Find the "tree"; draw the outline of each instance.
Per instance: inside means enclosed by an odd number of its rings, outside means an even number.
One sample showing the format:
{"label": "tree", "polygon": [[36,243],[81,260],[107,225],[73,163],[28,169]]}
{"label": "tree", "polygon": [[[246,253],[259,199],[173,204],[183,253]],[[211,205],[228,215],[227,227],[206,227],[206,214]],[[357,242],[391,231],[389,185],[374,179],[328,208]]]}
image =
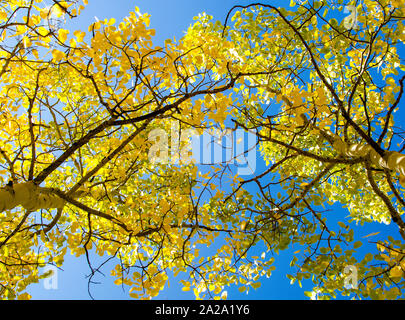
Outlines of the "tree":
{"label": "tree", "polygon": [[[337,292],[358,297],[370,297],[374,299],[403,297],[404,291],[405,224],[402,216],[404,212],[405,160],[402,129],[394,120],[394,114],[400,107],[405,76],[398,73],[405,70],[399,52],[404,42],[404,3],[399,1],[365,1],[334,4],[321,1],[311,3],[306,1],[291,11],[264,4],[234,7],[244,9],[233,16],[233,24],[223,29],[224,35],[235,42],[235,48],[244,63],[243,72],[267,71],[270,73],[246,77],[239,89],[243,97],[235,123],[242,128],[256,130],[262,153],[268,164],[267,170],[251,179],[241,182],[240,186],[256,183],[261,193],[260,199],[250,210],[253,221],[250,230],[259,234],[268,244],[269,249],[281,250],[294,244],[302,248],[301,257],[294,255],[291,264],[297,267],[297,274],[289,276],[292,282],[312,278],[315,286],[310,295],[319,294],[323,298],[336,297]],[[354,240],[354,231],[346,221],[333,225],[333,218],[324,205],[336,202],[348,208],[350,220],[361,224],[375,222],[397,225],[398,232],[376,242],[376,253],[368,252],[362,256],[357,251],[363,242]],[[338,23],[336,16],[328,19],[328,10],[348,9],[351,14]],[[353,286],[346,286],[348,266],[355,266],[358,282]],[[285,193],[274,195],[275,185],[281,186]],[[270,74],[276,68],[281,70]]]}
{"label": "tree", "polygon": [[[185,40],[175,43],[169,40],[163,47],[153,46],[151,39],[155,31],[149,28],[148,14],[141,14],[137,8],[118,24],[113,19],[93,22],[86,33],[79,30],[72,32],[62,28],[64,19],[74,19],[84,7],[77,1],[53,1],[50,7],[41,7],[41,1],[1,1],[2,58],[1,77],[1,182],[4,186],[0,192],[1,226],[0,244],[1,262],[1,296],[8,299],[29,297],[25,290],[29,284],[50,276],[49,272],[41,275],[39,269],[50,264],[60,268],[68,248],[75,256],[86,255],[91,272],[89,283],[100,267],[91,265],[90,251],[107,256],[106,261],[115,258],[119,261],[112,274],[117,277],[116,284],[131,285],[130,296],[156,296],[167,282],[167,269],[177,273],[189,269],[193,277],[205,277],[212,265],[220,266],[215,255],[196,267],[194,262],[199,256],[195,243],[210,244],[220,232],[230,233],[211,216],[207,208],[199,208],[198,197],[192,189],[197,183],[197,166],[192,163],[159,163],[162,154],[153,151],[156,130],[170,131],[172,124],[182,122],[176,134],[201,123],[199,130],[204,128],[203,117],[219,118],[218,109],[223,113],[231,99],[222,93],[233,87],[242,74],[233,74],[230,68],[230,43],[223,41],[220,35],[212,36],[210,45],[193,47]],[[209,281],[209,295],[219,294],[227,278],[224,273],[222,282]],[[179,156],[186,151],[187,142],[180,140],[170,153]],[[225,43],[220,50],[212,48],[215,41]],[[204,98],[210,99],[212,104],[200,105]]]}
{"label": "tree", "polygon": [[[178,42],[168,40],[163,47],[153,45],[148,15],[140,13],[137,8],[118,24],[114,19],[92,23],[87,32],[63,30],[63,20],[75,18],[84,7],[77,1],[53,1],[52,7],[42,8],[39,1],[1,1],[1,65],[0,181],[4,186],[0,191],[1,226],[0,242],[1,298],[30,298],[25,291],[28,285],[50,274],[40,275],[39,268],[48,265],[61,266],[68,249],[77,256],[86,254],[92,278],[102,266],[92,265],[90,253],[106,254],[106,260],[118,258],[117,267],[110,272],[117,278],[116,283],[131,286],[130,295],[135,298],[156,296],[168,282],[168,272],[188,272],[190,281],[183,281],[185,291],[192,288],[197,298],[226,298],[225,286],[240,285],[241,291],[260,286],[259,278],[272,272],[274,258],[252,256],[251,250],[263,243],[271,253],[283,250],[294,244],[302,247],[302,262],[294,255],[292,262],[299,270],[291,279],[297,281],[313,276],[316,291],[327,297],[353,292],[345,284],[344,267],[355,264],[360,282],[354,292],[358,297],[393,298],[403,295],[405,246],[395,235],[376,244],[378,253],[368,253],[359,263],[353,255],[361,243],[355,242],[351,226],[340,221],[338,227],[329,225],[321,204],[338,202],[349,208],[351,219],[361,222],[394,222],[404,238],[403,206],[404,157],[400,146],[395,150],[394,144],[402,141],[402,132],[394,124],[394,112],[400,105],[404,77],[394,80],[402,66],[397,50],[404,39],[403,19],[405,10],[399,1],[368,1],[354,8],[357,20],[327,20],[326,14],[336,6],[324,2],[302,3],[291,10],[260,4],[238,7],[231,21],[213,23],[208,15],[201,15]],[[201,173],[198,164],[186,160],[188,141],[181,138],[185,131],[193,129],[199,134],[208,129],[224,130],[227,120],[233,120],[233,131],[241,128],[255,132],[268,169],[248,179],[235,175],[228,162],[209,167],[208,173]],[[276,185],[283,189],[277,197],[272,192]],[[249,192],[253,183],[258,187],[258,195]],[[201,248],[217,246],[200,256]],[[167,162],[168,153],[175,157]]]}

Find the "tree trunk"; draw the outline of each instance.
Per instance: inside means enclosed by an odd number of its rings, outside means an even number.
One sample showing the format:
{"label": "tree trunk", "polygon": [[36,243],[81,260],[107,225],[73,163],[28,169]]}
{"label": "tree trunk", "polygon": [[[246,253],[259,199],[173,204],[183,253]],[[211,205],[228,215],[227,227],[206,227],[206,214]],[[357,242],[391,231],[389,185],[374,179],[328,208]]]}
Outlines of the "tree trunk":
{"label": "tree trunk", "polygon": [[[50,189],[36,186],[33,182],[24,182],[5,187],[0,189],[0,212],[7,210],[10,210],[18,206],[22,206],[29,211],[35,211],[41,209],[47,209],[62,208],[65,204],[65,200],[52,193]],[[77,192],[76,197],[83,193],[81,192]]]}

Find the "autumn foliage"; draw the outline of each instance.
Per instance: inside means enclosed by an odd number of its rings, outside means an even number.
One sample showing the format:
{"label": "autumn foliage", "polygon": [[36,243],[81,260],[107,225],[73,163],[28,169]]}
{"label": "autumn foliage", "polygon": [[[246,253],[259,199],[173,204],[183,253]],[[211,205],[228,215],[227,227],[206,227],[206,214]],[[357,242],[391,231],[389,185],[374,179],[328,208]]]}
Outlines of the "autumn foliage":
{"label": "autumn foliage", "polygon": [[[292,283],[312,278],[315,292],[325,298],[334,298],[337,294],[373,299],[405,297],[405,232],[404,213],[405,158],[401,120],[394,117],[402,102],[405,65],[399,54],[405,40],[405,7],[401,1],[385,0],[346,4],[356,12],[356,18],[337,20],[331,13],[344,7],[325,1],[293,3],[290,10],[261,4],[231,7],[225,21],[215,22],[211,17],[202,13],[179,41],[169,39],[159,46],[153,43],[154,30],[149,27],[149,16],[136,8],[122,21],[108,20],[91,22],[86,30],[69,30],[64,23],[78,16],[88,1],[54,1],[45,7],[41,0],[0,0],[0,185],[0,297],[4,299],[29,298],[29,285],[51,275],[40,273],[45,265],[63,266],[65,254],[86,255],[91,277],[103,266],[94,266],[90,257],[95,254],[118,262],[112,271],[116,284],[128,286],[132,298],[154,298],[169,282],[169,273],[187,275],[183,290],[193,290],[196,298],[226,298],[226,287],[237,285],[242,292],[260,287],[260,277],[270,277],[279,251],[297,247],[290,260],[297,273],[288,276]],[[235,174],[234,168],[226,161],[204,166],[187,158],[189,141],[181,138],[187,130],[199,136],[208,130],[228,133],[242,129],[256,134],[257,155],[266,161],[266,169],[246,177]],[[379,238],[365,255],[357,250],[363,245],[354,235],[353,222],[396,225],[395,233],[385,239]],[[349,217],[339,217],[336,224],[325,208],[335,203],[347,208]],[[347,288],[344,271],[346,266],[355,266],[359,282],[356,288]],[[175,144],[155,138],[162,129]],[[169,155],[171,161],[161,161]]]}

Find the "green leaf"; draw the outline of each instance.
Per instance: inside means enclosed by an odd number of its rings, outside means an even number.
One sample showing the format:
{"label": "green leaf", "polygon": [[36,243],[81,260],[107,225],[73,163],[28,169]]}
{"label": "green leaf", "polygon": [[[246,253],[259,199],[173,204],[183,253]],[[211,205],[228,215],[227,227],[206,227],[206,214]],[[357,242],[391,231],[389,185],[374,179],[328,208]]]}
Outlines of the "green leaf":
{"label": "green leaf", "polygon": [[335,28],[338,26],[338,23],[337,19],[333,18],[331,19],[330,19],[329,23],[331,24],[329,25],[333,25],[331,26]]}
{"label": "green leaf", "polygon": [[362,242],[360,241],[356,241],[353,246],[354,246],[354,249],[360,248],[362,246]]}
{"label": "green leaf", "polygon": [[257,288],[261,287],[261,283],[259,282],[255,282],[257,283],[253,283],[251,286],[255,289],[259,289]]}
{"label": "green leaf", "polygon": [[247,291],[245,290],[247,289],[246,286],[242,286],[237,289],[241,292]]}
{"label": "green leaf", "polygon": [[325,247],[322,247],[319,249],[322,254],[327,254],[329,252],[329,248]]}

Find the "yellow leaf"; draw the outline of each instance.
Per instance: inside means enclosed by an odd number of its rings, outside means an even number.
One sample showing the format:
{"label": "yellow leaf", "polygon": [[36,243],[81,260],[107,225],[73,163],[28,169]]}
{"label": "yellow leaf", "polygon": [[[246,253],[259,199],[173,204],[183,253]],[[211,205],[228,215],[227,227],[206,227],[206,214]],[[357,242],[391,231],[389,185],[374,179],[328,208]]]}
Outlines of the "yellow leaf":
{"label": "yellow leaf", "polygon": [[74,48],[76,48],[77,44],[76,40],[75,39],[71,39],[70,42],[70,44],[69,45]]}
{"label": "yellow leaf", "polygon": [[385,247],[380,243],[376,243],[378,244],[376,245],[378,250],[381,252],[384,252],[385,251]]}
{"label": "yellow leaf", "polygon": [[362,237],[363,238],[365,238],[377,235],[381,232],[375,232],[373,233],[372,233]]}
{"label": "yellow leaf", "polygon": [[60,16],[64,15],[64,9],[59,5],[54,5],[52,8],[52,13],[58,17],[62,17]]}
{"label": "yellow leaf", "polygon": [[93,24],[94,30],[97,30],[101,28],[101,23],[102,22],[98,21]]}
{"label": "yellow leaf", "polygon": [[22,25],[17,25],[16,30],[16,31],[15,35],[17,36],[22,34],[26,32],[27,31],[26,26]]}
{"label": "yellow leaf", "polygon": [[64,29],[59,29],[58,33],[58,37],[61,42],[63,43],[67,40],[67,36],[69,33],[69,31]]}
{"label": "yellow leaf", "polygon": [[86,34],[87,33],[77,30],[73,32],[75,33],[74,34],[76,37],[78,42],[82,42]]}
{"label": "yellow leaf", "polygon": [[322,87],[319,87],[316,91],[318,97],[317,100],[317,104],[319,105],[323,105],[328,103],[328,100],[324,90]]}
{"label": "yellow leaf", "polygon": [[6,20],[8,16],[6,12],[2,11],[0,11],[0,21],[5,21]]}
{"label": "yellow leaf", "polygon": [[58,50],[54,49],[52,52],[53,57],[56,62],[60,61],[60,60],[64,59],[65,55],[64,53]]}
{"label": "yellow leaf", "polygon": [[130,297],[135,298],[133,299],[138,299],[139,298],[139,294],[131,292],[130,294],[129,292]]}
{"label": "yellow leaf", "polygon": [[49,10],[47,9],[42,9],[40,12],[40,17],[43,19],[47,19],[49,12]]}
{"label": "yellow leaf", "polygon": [[23,44],[25,48],[27,48],[31,47],[32,44],[30,39],[26,36],[24,37],[23,38]]}
{"label": "yellow leaf", "polygon": [[161,208],[163,213],[167,213],[170,209],[170,205],[167,201],[166,199],[162,199],[159,204]]}
{"label": "yellow leaf", "polygon": [[72,222],[71,227],[71,232],[74,233],[75,233],[78,227],[79,227],[79,223],[77,221],[73,221],[75,222]]}
{"label": "yellow leaf", "polygon": [[381,254],[381,256],[384,260],[385,261],[389,263],[391,260],[389,256],[385,254]]}
{"label": "yellow leaf", "polygon": [[37,30],[37,31],[39,34],[40,35],[43,37],[47,36],[49,33],[47,29],[43,27],[39,27]]}
{"label": "yellow leaf", "polygon": [[401,294],[400,290],[396,287],[394,287],[390,289],[386,294],[386,299],[388,300],[392,300],[397,298],[399,294],[400,296]]}
{"label": "yellow leaf", "polygon": [[403,276],[403,272],[401,267],[400,266],[397,266],[393,267],[390,271],[390,276],[395,277],[401,277]]}
{"label": "yellow leaf", "polygon": [[18,300],[29,300],[31,299],[31,295],[27,293],[24,293],[18,296]]}
{"label": "yellow leaf", "polygon": [[253,283],[251,286],[255,289],[259,289],[257,288],[261,287],[261,283],[259,282],[255,282],[257,283]]}
{"label": "yellow leaf", "polygon": [[295,122],[297,126],[303,126],[305,124],[304,119],[301,113],[299,113],[295,118]]}
{"label": "yellow leaf", "polygon": [[32,53],[36,59],[39,59],[38,50],[34,49],[33,48]]}

